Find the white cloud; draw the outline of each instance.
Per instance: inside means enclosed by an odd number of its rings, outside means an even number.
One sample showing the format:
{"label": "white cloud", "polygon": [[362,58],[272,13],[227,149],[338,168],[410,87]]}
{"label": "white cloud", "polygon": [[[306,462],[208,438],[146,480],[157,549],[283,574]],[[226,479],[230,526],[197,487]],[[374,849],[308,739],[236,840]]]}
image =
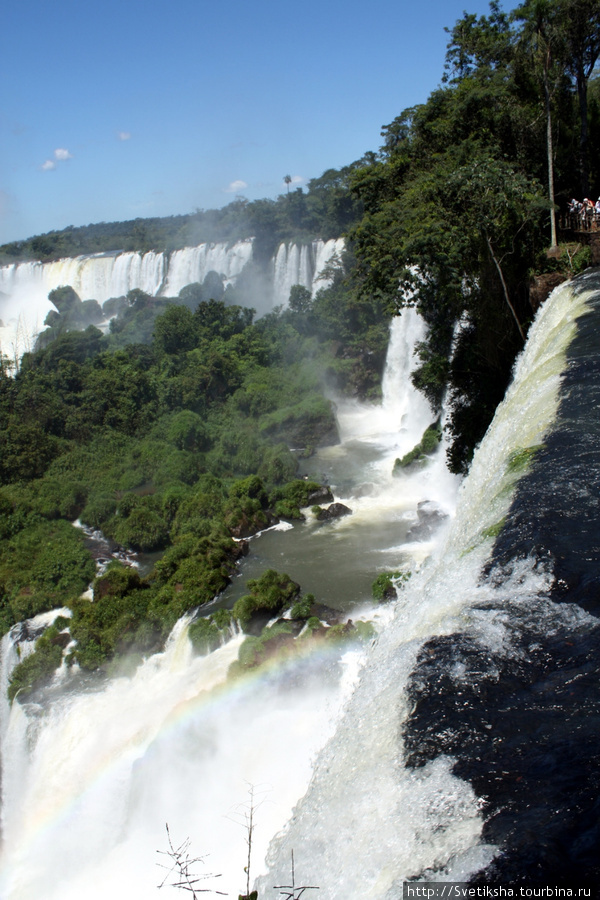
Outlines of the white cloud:
{"label": "white cloud", "polygon": [[57,148],[54,152],[55,159],[61,161],[71,159],[73,158],[69,151],[65,148]]}
{"label": "white cloud", "polygon": [[47,171],[54,170],[56,167],[56,162],[52,160],[48,159],[41,166],[42,171]]}
{"label": "white cloud", "polygon": [[293,175],[291,179],[291,183],[295,184],[299,184],[304,182],[305,179],[301,176],[297,175]]}
{"label": "white cloud", "polygon": [[118,133],[117,131],[117,136],[118,140],[122,141],[126,141],[131,139],[131,133],[126,131],[119,131]]}
{"label": "white cloud", "polygon": [[228,187],[223,190],[228,193],[236,193],[245,189],[248,187],[248,184],[242,180],[236,180],[231,182]]}

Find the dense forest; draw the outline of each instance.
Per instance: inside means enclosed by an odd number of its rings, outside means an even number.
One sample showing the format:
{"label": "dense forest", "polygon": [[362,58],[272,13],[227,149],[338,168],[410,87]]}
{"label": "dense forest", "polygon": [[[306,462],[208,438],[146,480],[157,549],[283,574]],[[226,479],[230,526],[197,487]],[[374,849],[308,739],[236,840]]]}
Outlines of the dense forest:
{"label": "dense forest", "polygon": [[340,236],[360,217],[361,203],[348,189],[352,173],[362,165],[369,163],[376,154],[368,154],[365,158],[340,169],[331,169],[308,182],[306,193],[299,187],[274,200],[264,199],[251,202],[240,196],[220,210],[197,210],[194,214],[72,227],[0,246],[0,265],[27,260],[48,261],[71,256],[112,251],[170,251],[207,242],[233,242],[251,236],[255,238],[255,249],[260,257],[270,258],[279,242],[291,240],[305,242],[317,238],[327,239]]}
{"label": "dense forest", "polygon": [[[243,538],[282,518],[302,518],[301,507],[318,503],[320,486],[296,477],[299,461],[317,445],[338,440],[332,405],[322,396],[325,382],[356,395],[377,395],[388,340],[386,311],[351,294],[339,279],[312,302],[310,292],[299,286],[291,290],[290,307],[253,322],[254,310],[203,296],[203,285],[189,285],[176,300],[156,299],[134,290],[121,305],[106,336],[93,325],[68,331],[68,322],[83,324],[91,309],[69,288],[59,288],[51,295],[60,312],[50,314],[51,325],[36,352],[25,355],[15,378],[4,361],[0,375],[0,415],[4,444],[0,467],[0,613],[2,630],[45,610],[70,606],[70,634],[77,644],[67,660],[92,671],[127,653],[131,660],[160,647],[183,612],[209,601],[224,588],[246,546],[231,537]],[[161,555],[151,573],[143,579],[132,568],[116,564],[94,582],[95,603],[79,598],[94,576],[94,563],[85,546],[85,535],[70,524],[76,518],[129,548]],[[63,619],[39,638],[36,652],[14,669],[9,693],[26,692],[49,678],[61,659]],[[190,634],[200,650],[209,650],[229,620],[226,612],[207,622],[202,618]],[[297,598],[286,580],[280,588],[268,582],[256,605]],[[303,624],[311,618],[311,598],[297,612]],[[245,622],[242,604],[235,617]]]}
{"label": "dense forest", "polygon": [[530,290],[535,275],[554,272],[567,277],[591,262],[589,247],[572,242],[553,248],[551,222],[571,197],[597,196],[600,189],[600,156],[593,149],[600,142],[600,79],[592,77],[600,49],[600,9],[594,0],[529,0],[508,16],[492,1],[489,16],[464,15],[451,30],[443,85],[424,104],[404,111],[383,130],[385,141],[377,160],[353,173],[352,190],[363,202],[364,214],[351,233],[358,262],[357,278],[363,292],[398,304],[415,302],[431,328],[421,351],[422,366],[415,380],[435,403],[448,391],[451,469],[464,472],[505,391],[516,355],[521,348],[535,309]]}
{"label": "dense forest", "polygon": [[[531,290],[534,276],[566,277],[590,264],[590,249],[568,235],[556,235],[556,213],[571,196],[597,195],[600,181],[600,81],[593,73],[600,50],[600,8],[595,0],[528,0],[509,16],[493,0],[488,17],[465,14],[450,31],[444,82],[424,104],[403,111],[384,130],[381,150],[273,201],[236,201],[223,209],[169,218],[71,228],[0,247],[4,262],[113,250],[171,249],[208,240],[233,240],[253,234],[266,257],[281,240],[347,236],[345,272],[315,298],[297,285],[288,306],[256,321],[240,293],[225,295],[216,284],[189,285],[178,298],[151,298],[139,291],[109,301],[112,324],[106,336],[92,324],[100,312],[63,287],[54,293],[48,331],[14,373],[5,358],[0,367],[0,426],[5,437],[0,467],[0,618],[3,629],[44,610],[67,605],[71,611],[69,660],[84,669],[106,668],[120,654],[142,654],[161,646],[177,618],[222,591],[243,549],[234,542],[279,517],[298,517],[320,488],[297,478],[299,457],[319,443],[335,440],[335,418],[322,390],[325,383],[357,396],[376,398],[383,365],[389,316],[405,305],[416,305],[429,326],[414,381],[430,400],[434,423],[443,397],[449,413],[450,469],[465,472],[503,394],[534,313]],[[131,549],[160,552],[160,559],[147,577],[118,564],[96,579],[94,604],[79,597],[95,574],[82,534],[69,523],[77,518]],[[62,657],[61,619],[38,640],[36,651],[14,671],[10,692],[29,691],[48,678]],[[271,573],[264,584],[255,585],[236,617],[242,622],[269,597],[278,609],[295,599],[299,621],[311,620],[311,599],[299,603],[294,589]],[[202,652],[228,623],[224,616],[198,620],[194,639]],[[255,643],[250,657],[254,662],[262,651]]]}

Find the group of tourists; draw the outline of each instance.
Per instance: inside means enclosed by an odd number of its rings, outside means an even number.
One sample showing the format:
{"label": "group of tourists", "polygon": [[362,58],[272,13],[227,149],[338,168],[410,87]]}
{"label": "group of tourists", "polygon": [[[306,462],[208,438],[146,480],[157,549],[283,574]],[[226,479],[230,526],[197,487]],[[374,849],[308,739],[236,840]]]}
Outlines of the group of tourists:
{"label": "group of tourists", "polygon": [[570,222],[570,227],[574,230],[596,230],[600,225],[600,196],[595,204],[591,199],[585,197],[582,202],[574,198],[570,201],[568,209],[568,215]]}

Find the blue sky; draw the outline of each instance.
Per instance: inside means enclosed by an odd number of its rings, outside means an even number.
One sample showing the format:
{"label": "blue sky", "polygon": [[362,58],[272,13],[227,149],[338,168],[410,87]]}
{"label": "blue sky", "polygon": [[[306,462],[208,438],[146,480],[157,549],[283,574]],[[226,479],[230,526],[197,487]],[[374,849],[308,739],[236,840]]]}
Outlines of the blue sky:
{"label": "blue sky", "polygon": [[104,0],[100,3],[69,0],[15,0],[3,11],[0,56],[3,96],[0,105],[0,244],[71,225],[176,214],[222,206],[241,194],[249,199],[275,197],[284,190],[283,176],[290,173],[298,186],[331,167],[340,167],[379,147],[381,127],[410,105],[424,101],[442,78],[448,27],[467,12],[488,13],[488,0],[306,0],[302,5],[268,0],[213,2],[202,0]]}

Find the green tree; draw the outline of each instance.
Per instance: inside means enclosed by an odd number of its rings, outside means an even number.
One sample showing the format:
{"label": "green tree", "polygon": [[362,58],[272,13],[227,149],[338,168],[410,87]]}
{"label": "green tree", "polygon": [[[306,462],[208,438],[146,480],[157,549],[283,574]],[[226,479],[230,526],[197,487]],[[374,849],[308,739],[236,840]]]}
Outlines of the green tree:
{"label": "green tree", "polygon": [[582,196],[588,196],[590,191],[589,174],[588,84],[600,55],[600,7],[596,0],[557,0],[557,18],[563,41],[564,50],[563,54],[564,64],[576,87],[578,98],[580,125],[579,148],[579,167]]}
{"label": "green tree", "polygon": [[185,352],[194,348],[197,342],[197,336],[196,321],[192,312],[185,306],[172,306],[156,319],[154,326],[154,343],[158,350],[167,354]]}
{"label": "green tree", "polygon": [[526,0],[526,2],[514,12],[515,19],[524,23],[520,36],[520,44],[530,52],[536,69],[540,72],[543,91],[546,126],[546,146],[548,181],[548,194],[550,209],[551,250],[555,249],[557,245],[554,176],[554,158],[552,112],[552,103],[553,95],[562,75],[562,68],[556,63],[561,55],[562,34],[558,23],[556,3],[552,0]]}
{"label": "green tree", "polygon": [[290,310],[299,314],[304,314],[310,311],[312,303],[312,296],[310,290],[299,284],[291,286],[288,305]]}

